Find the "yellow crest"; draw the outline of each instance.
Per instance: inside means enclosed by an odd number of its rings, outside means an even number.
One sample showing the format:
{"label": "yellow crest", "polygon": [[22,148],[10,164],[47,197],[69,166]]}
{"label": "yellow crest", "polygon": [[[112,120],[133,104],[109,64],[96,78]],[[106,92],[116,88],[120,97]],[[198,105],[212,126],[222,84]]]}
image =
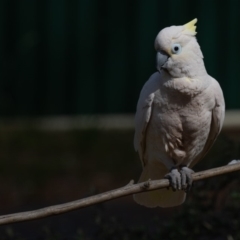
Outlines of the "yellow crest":
{"label": "yellow crest", "polygon": [[195,35],[198,33],[194,30],[196,30],[196,26],[195,25],[197,22],[197,18],[196,18],[191,21],[184,25],[183,25],[185,29],[186,32],[192,34],[190,35]]}

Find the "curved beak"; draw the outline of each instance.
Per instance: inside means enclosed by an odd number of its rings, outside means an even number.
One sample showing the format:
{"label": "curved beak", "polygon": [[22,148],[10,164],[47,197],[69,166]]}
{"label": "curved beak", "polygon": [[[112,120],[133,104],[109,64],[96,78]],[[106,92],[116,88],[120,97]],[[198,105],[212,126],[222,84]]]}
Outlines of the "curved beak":
{"label": "curved beak", "polygon": [[164,65],[167,61],[169,57],[166,53],[162,51],[158,51],[156,57],[156,62],[157,66],[156,66],[158,71],[160,72],[161,68],[165,66]]}

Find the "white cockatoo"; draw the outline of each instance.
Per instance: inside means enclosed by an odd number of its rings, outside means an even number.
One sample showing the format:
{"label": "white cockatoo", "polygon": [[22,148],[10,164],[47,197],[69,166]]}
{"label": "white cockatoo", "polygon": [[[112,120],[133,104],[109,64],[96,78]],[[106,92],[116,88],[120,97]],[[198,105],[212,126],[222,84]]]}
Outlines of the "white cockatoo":
{"label": "white cockatoo", "polygon": [[218,82],[207,73],[203,61],[203,56],[196,38],[196,26],[197,18],[190,22],[182,26],[173,26],[165,28],[158,33],[155,42],[155,48],[157,52],[157,66],[158,72],[154,73],[145,84],[141,91],[137,106],[137,111],[135,117],[135,128],[134,145],[139,154],[143,167],[139,182],[164,178],[168,178],[171,186],[175,191],[163,189],[145,192],[134,195],[135,202],[148,207],[170,207],[179,205],[184,202],[186,195],[186,191],[190,189],[192,182],[192,167],[200,160],[204,157],[213,144],[222,127],[225,113],[225,106],[223,94]]}

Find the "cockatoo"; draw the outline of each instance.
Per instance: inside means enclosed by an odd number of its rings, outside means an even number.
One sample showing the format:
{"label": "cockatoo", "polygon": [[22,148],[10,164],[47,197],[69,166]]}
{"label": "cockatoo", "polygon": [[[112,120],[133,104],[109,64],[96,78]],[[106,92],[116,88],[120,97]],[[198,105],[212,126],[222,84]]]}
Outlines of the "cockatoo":
{"label": "cockatoo", "polygon": [[196,38],[196,25],[197,19],[195,19],[182,26],[173,26],[165,28],[159,32],[155,40],[155,48],[157,52],[157,72],[152,75],[142,88],[137,106],[137,111],[135,117],[135,130],[134,143],[135,149],[139,154],[142,163],[143,169],[139,182],[168,178],[171,186],[175,191],[163,189],[145,192],[134,195],[135,202],[148,207],[172,207],[182,204],[185,200],[187,190],[191,187],[193,170],[191,169],[210,149],[217,137],[222,127],[225,113],[225,106],[223,94],[218,82],[208,74],[205,68],[203,60],[203,56]]}

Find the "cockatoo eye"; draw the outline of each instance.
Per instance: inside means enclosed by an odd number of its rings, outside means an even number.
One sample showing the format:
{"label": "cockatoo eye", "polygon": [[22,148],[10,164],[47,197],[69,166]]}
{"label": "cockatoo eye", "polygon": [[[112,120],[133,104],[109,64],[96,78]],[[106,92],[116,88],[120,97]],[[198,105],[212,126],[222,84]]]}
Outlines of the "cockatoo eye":
{"label": "cockatoo eye", "polygon": [[181,45],[177,43],[173,43],[175,44],[172,44],[172,53],[175,54],[180,54],[182,50],[182,49]]}

